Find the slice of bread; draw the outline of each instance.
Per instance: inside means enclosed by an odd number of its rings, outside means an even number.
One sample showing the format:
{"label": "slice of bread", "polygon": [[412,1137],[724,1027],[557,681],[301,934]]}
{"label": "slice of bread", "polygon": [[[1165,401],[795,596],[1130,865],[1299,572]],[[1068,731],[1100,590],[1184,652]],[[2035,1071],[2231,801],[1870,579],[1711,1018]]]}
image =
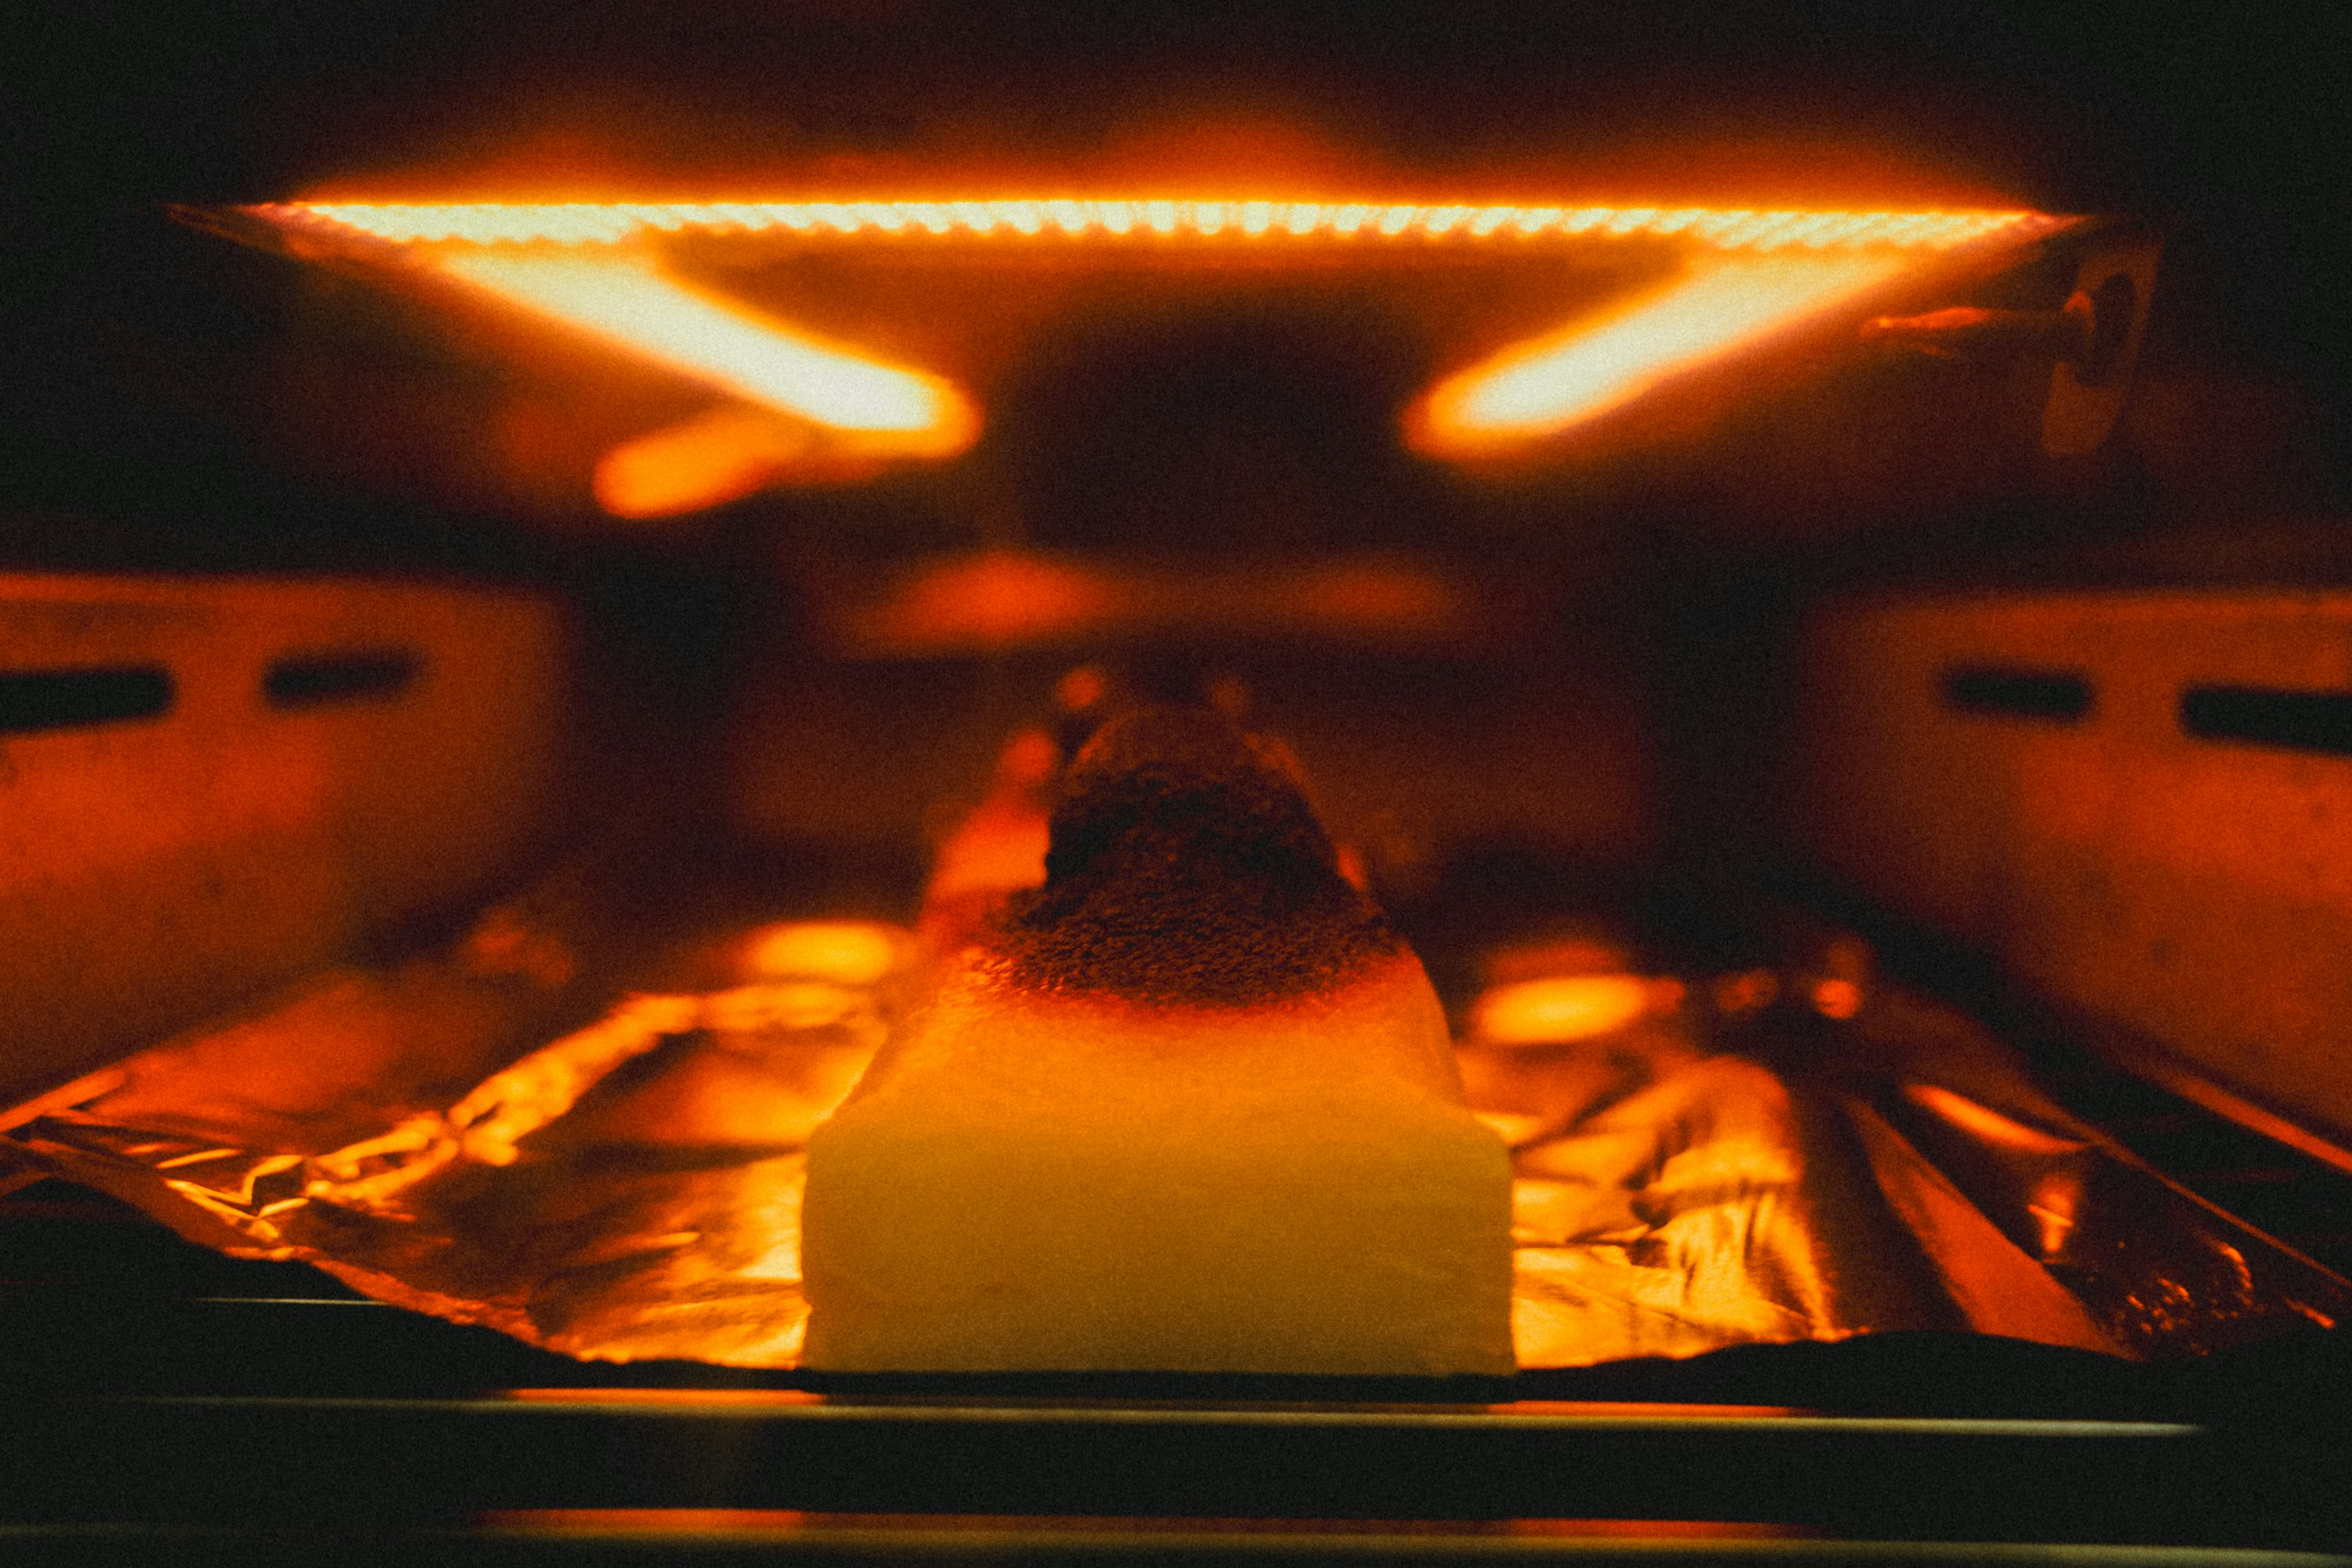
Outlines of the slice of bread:
{"label": "slice of bread", "polygon": [[803,1241],[812,1368],[898,1372],[1108,1371],[1434,1374],[1510,1372],[1509,1160],[1499,1138],[1465,1110],[1442,1010],[1418,962],[1344,878],[1286,759],[1212,713],[1159,708],[1107,725],[1069,768],[1053,811],[1045,885],[1016,896],[942,965],[935,988],[812,1142]]}

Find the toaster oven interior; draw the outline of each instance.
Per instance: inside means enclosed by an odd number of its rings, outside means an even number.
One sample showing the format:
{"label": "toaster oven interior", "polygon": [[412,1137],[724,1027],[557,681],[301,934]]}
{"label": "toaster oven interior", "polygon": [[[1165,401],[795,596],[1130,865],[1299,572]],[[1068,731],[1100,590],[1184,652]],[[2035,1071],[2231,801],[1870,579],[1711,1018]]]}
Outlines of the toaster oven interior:
{"label": "toaster oven interior", "polygon": [[[173,47],[68,30],[59,70],[127,98],[110,115],[55,87],[28,122],[115,160],[80,194],[43,156],[10,153],[48,231],[8,313],[7,417],[28,440],[0,510],[0,1381],[39,1437],[0,1514],[0,1557],[701,1561],[702,1556],[1770,1554],[2075,1549],[2134,1562],[2341,1547],[2352,1255],[2352,923],[2343,336],[2318,308],[2344,215],[2282,145],[2341,146],[2302,78],[2315,41],[2261,16],[2231,41],[2150,26],[2081,40],[1995,14],[1989,42],[1926,20],[1656,40],[1632,16],[1412,18],[1380,43],[1296,5],[1206,24],[883,4],[785,24],[715,5],[706,36],[605,5],[530,69],[540,27],[390,11],[340,45],[316,18],[187,75]],[[658,1184],[750,1215],[781,1123],[846,1087],[942,847],[1025,754],[1151,700],[1213,703],[1294,748],[1333,831],[1436,980],[1473,1081],[1526,1162],[1700,1058],[1726,1083],[1797,1086],[1791,1145],[1858,1177],[1808,1221],[1929,1306],[1800,1331],[1558,1342],[1491,1385],[1165,1376],[832,1379],[692,1320],[688,1289],[615,1241],[688,1227],[623,1210]],[[1671,321],[1675,292],[1772,262],[1771,233],[1808,267],[1876,258],[1795,313],[1704,333],[1546,428],[1463,436],[1477,374]],[[546,302],[583,266],[634,280],[622,327],[714,300],[920,411],[885,431]],[[400,1131],[449,1110],[634,1016],[641,1032],[486,1156]],[[2183,63],[2201,48],[2272,88],[2261,125]],[[721,997],[761,1007],[764,1058],[710,1047]],[[989,109],[983,77],[1064,106],[1067,124]],[[644,994],[698,997],[690,1025],[627,1013]],[[1933,214],[1964,224],[1932,252],[1891,248]],[[1774,1257],[1761,1225],[1724,1246],[1757,1279]],[[586,226],[478,239],[465,223]]]}

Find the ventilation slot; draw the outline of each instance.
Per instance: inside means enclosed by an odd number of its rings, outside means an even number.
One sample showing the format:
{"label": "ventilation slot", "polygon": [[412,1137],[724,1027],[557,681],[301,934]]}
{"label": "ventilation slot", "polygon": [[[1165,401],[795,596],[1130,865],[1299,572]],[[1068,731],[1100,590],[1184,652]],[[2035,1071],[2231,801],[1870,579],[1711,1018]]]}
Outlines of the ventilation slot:
{"label": "ventilation slot", "polygon": [[379,649],[289,657],[274,662],[267,670],[262,689],[268,706],[277,710],[301,710],[346,701],[382,700],[396,698],[413,683],[423,668],[422,655],[407,649]]}
{"label": "ventilation slot", "polygon": [[2071,723],[2084,719],[2094,708],[2094,690],[2087,678],[2069,672],[1970,666],[1948,668],[1941,675],[1942,699],[1948,707],[1968,713],[2026,718],[2048,722]]}
{"label": "ventilation slot", "polygon": [[161,666],[127,667],[0,672],[0,735],[82,727],[157,717],[169,711],[174,700],[174,685],[169,671]]}
{"label": "ventilation slot", "polygon": [[2352,755],[2352,693],[2244,687],[2212,686],[2189,688],[2179,701],[2179,725],[2186,733],[2198,738],[2338,755]]}

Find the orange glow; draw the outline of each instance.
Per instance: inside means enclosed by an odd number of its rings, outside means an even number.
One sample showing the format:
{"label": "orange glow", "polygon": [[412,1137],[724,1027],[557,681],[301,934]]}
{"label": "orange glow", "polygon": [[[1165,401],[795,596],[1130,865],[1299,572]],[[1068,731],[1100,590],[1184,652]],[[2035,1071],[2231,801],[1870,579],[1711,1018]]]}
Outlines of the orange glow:
{"label": "orange glow", "polygon": [[895,456],[923,456],[922,452],[892,451],[893,439],[859,432],[839,432],[771,408],[731,403],[618,444],[599,458],[593,474],[593,493],[602,510],[614,517],[635,520],[663,519],[720,506],[779,485],[851,484],[875,477]]}
{"label": "orange glow", "polygon": [[119,1067],[107,1067],[87,1074],[38,1097],[0,1111],[0,1131],[5,1131],[58,1110],[68,1109],[98,1098],[121,1086],[127,1076]]}
{"label": "orange glow", "polygon": [[[477,1516],[477,1522],[486,1529],[569,1532],[677,1533],[703,1534],[724,1531],[793,1531],[814,1527],[829,1517],[799,1510],[674,1508],[636,1509],[488,1510]],[[517,1391],[520,1397],[573,1391]]]}
{"label": "orange glow", "polygon": [[[679,1405],[747,1406],[824,1405],[828,1396],[818,1393],[783,1388],[574,1387],[507,1388],[499,1395],[507,1399],[541,1403]],[[1656,1402],[1520,1400],[1484,1405],[1486,1412],[1501,1416],[1612,1420],[1741,1419],[1793,1417],[1816,1414],[1797,1406]]]}
{"label": "orange glow", "polygon": [[1109,689],[1108,679],[1099,667],[1088,665],[1076,668],[1067,672],[1055,683],[1055,695],[1057,704],[1066,711],[1076,713],[1091,708],[1107,695]]}
{"label": "orange glow", "polygon": [[1938,251],[1997,237],[2012,243],[2038,237],[2071,221],[2023,210],[1929,212],[1382,204],[1138,195],[1106,198],[867,200],[848,202],[525,203],[418,204],[287,203],[247,209],[268,221],[315,231],[341,229],[394,243],[614,245],[651,234],[784,232],[907,239],[953,234],[1062,237],[1179,234],[1254,239],[1271,236],[1465,239],[1601,237],[1680,237],[1723,249],[1816,251],[1885,247]]}
{"label": "orange glow", "polygon": [[597,461],[593,485],[599,506],[612,516],[636,519],[667,517],[713,507],[753,494],[777,481],[814,443],[814,433],[804,426],[761,410],[727,406],[639,437],[611,448]]}
{"label": "orange glow", "polygon": [[504,1398],[537,1403],[594,1404],[690,1405],[710,1406],[822,1405],[826,1397],[817,1393],[789,1389],[742,1388],[552,1387],[508,1389],[501,1394]]}
{"label": "orange glow", "polygon": [[[2025,210],[1903,211],[1275,200],[1255,193],[1182,195],[1133,195],[664,202],[287,203],[246,208],[247,215],[314,240],[415,247],[422,260],[763,405],[856,437],[865,457],[949,457],[971,445],[980,420],[967,399],[940,378],[872,362],[663,279],[652,264],[653,245],[669,236],[765,236],[922,245],[957,239],[1129,245],[1525,245],[1537,242],[1668,241],[1688,259],[1681,279],[1622,310],[1516,346],[1442,383],[1412,410],[1409,436],[1432,456],[1469,457],[1547,435],[1628,402],[1664,377],[1783,328],[1894,276],[1916,258],[1972,246],[2034,242],[2079,221]],[[615,516],[656,518],[722,503],[775,483],[866,479],[834,453],[795,447],[778,432],[717,431],[696,425],[629,443],[609,454],[597,477],[598,500]]]}
{"label": "orange glow", "polygon": [[831,616],[840,643],[865,657],[936,657],[1099,637],[1254,635],[1274,628],[1293,636],[1409,645],[1494,631],[1506,618],[1478,605],[1462,584],[1421,568],[1378,559],[1339,560],[1296,568],[1255,567],[1187,571],[1136,565],[1122,567],[1043,553],[998,550],[940,559],[912,572],[877,596],[844,605]]}
{"label": "orange glow", "polygon": [[1471,1028],[1475,1037],[1489,1044],[1530,1045],[1562,1043],[1601,1036],[1627,1026],[1651,1010],[1654,999],[1653,984],[1633,974],[1614,973],[1547,977],[1498,986],[1487,991],[1474,1006]]}
{"label": "orange glow", "polygon": [[1901,1091],[1906,1099],[1990,1144],[2028,1154],[2051,1156],[2078,1153],[2087,1146],[2081,1141],[2047,1132],[2015,1120],[1976,1100],[1933,1084],[1910,1084]]}
{"label": "orange glow", "polygon": [[908,456],[945,456],[964,448],[977,434],[977,416],[962,395],[940,378],[888,365],[822,343],[782,323],[687,289],[636,256],[590,257],[489,249],[463,249],[436,255],[439,268],[516,304],[607,339],[708,384],[832,429],[856,435],[869,449]]}
{"label": "orange glow", "polygon": [[[1463,454],[1543,436],[1622,405],[1668,376],[1718,353],[1754,342],[1892,278],[1909,264],[1899,251],[1853,248],[1833,254],[1780,255],[1727,260],[1696,267],[1681,279],[1602,323],[1580,321],[1558,332],[1517,345],[1439,384],[1412,420],[1418,444],[1433,452]],[[1727,230],[1741,246],[1771,251],[1818,237],[1807,226],[1786,224],[1751,234],[1745,226]]]}
{"label": "orange glow", "polygon": [[751,978],[817,978],[850,987],[876,984],[898,963],[903,941],[894,928],[866,921],[818,921],[786,922],[756,930],[746,941],[746,967]]}
{"label": "orange glow", "polygon": [[1779,980],[1769,970],[1755,969],[1719,977],[1713,985],[1714,1002],[1720,1012],[1734,1015],[1755,1011],[1770,1005],[1780,994]]}
{"label": "orange glow", "polygon": [[1074,1545],[1094,1538],[1147,1536],[1215,1540],[1223,1537],[1412,1537],[1442,1542],[1450,1538],[1747,1539],[1802,1538],[1819,1533],[1811,1527],[1756,1521],[1689,1520],[1519,1519],[1463,1521],[1175,1517],[1167,1516],[853,1514],[778,1510],[665,1508],[489,1510],[476,1516],[478,1526],[495,1531],[644,1535],[740,1534],[877,1536],[897,1545],[912,1536],[945,1537],[1002,1538],[1038,1542],[1058,1538]]}
{"label": "orange glow", "polygon": [[1122,601],[1117,585],[1080,566],[1019,552],[996,551],[944,563],[919,574],[899,595],[861,616],[860,641],[884,646],[932,647],[941,646],[991,648],[1075,634],[1105,624],[1118,613]]}
{"label": "orange glow", "polygon": [[2063,1257],[2084,1204],[2084,1182],[2079,1173],[2060,1170],[2048,1174],[2037,1182],[2026,1208],[2036,1223],[2039,1239],[2039,1255],[2045,1262]]}
{"label": "orange glow", "polygon": [[1864,996],[1860,987],[1850,980],[1832,978],[1818,982],[1812,989],[1811,995],[1813,1007],[1824,1016],[1839,1020],[1851,1019],[1860,1011]]}
{"label": "orange glow", "polygon": [[1491,1414],[1590,1419],[1702,1419],[1785,1418],[1814,1415],[1812,1410],[1790,1406],[1672,1403],[1528,1400],[1491,1405],[1486,1407]]}

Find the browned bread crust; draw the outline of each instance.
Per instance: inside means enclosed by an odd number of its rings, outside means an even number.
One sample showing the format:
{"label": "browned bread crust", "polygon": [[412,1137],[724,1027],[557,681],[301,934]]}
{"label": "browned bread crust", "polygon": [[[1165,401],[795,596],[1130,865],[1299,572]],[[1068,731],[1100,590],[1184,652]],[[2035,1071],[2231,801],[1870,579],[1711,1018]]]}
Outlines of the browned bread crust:
{"label": "browned bread crust", "polygon": [[1373,904],[1338,872],[1334,850],[1285,756],[1209,709],[1157,707],[1137,710],[1103,727],[1071,763],[1053,806],[1045,886],[1015,896],[985,934],[990,969],[1031,991],[1097,994],[1161,1005],[1234,1008],[1290,999],[1342,984],[1402,949]]}

